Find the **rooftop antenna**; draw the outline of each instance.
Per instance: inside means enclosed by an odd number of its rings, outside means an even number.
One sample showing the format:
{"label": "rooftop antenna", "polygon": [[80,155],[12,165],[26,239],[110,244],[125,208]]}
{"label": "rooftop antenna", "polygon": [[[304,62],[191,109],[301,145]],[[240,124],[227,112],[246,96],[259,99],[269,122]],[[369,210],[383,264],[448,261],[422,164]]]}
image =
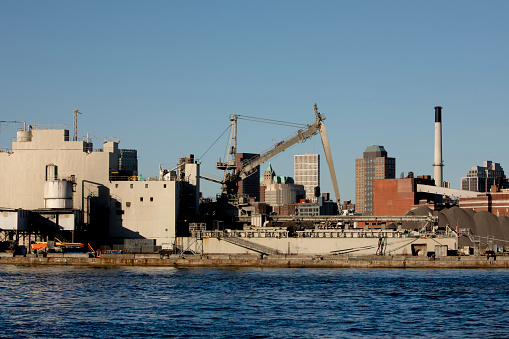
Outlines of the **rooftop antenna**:
{"label": "rooftop antenna", "polygon": [[74,125],[73,123],[74,130],[73,141],[77,141],[77,118],[78,114],[82,114],[76,109],[72,112],[74,112]]}

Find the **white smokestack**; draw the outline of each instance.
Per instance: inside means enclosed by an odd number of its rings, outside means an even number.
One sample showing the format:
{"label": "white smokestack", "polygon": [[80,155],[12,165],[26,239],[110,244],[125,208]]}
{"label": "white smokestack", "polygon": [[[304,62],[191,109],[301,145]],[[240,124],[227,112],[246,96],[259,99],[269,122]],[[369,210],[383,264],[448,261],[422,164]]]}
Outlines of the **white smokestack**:
{"label": "white smokestack", "polygon": [[435,109],[435,145],[434,162],[433,167],[434,165],[434,173],[435,185],[442,188],[443,182],[443,172],[442,149],[442,140],[441,117],[441,111],[442,107],[438,106]]}

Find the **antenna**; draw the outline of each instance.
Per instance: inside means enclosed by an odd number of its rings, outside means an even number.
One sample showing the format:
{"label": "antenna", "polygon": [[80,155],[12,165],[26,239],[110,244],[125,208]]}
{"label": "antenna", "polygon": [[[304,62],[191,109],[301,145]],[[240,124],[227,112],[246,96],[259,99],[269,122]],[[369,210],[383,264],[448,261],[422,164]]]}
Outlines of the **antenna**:
{"label": "antenna", "polygon": [[73,141],[77,141],[77,118],[78,114],[82,114],[76,109],[72,112],[74,112],[74,125],[73,123],[74,130]]}

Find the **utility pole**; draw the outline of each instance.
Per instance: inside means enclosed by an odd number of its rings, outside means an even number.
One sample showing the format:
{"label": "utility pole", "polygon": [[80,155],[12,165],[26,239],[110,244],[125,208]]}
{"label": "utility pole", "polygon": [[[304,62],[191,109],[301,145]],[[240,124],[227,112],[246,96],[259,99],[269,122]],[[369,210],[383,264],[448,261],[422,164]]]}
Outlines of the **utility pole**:
{"label": "utility pole", "polygon": [[77,109],[73,111],[74,113],[74,124],[73,126],[74,128],[73,141],[77,141],[77,118],[78,114],[81,114]]}

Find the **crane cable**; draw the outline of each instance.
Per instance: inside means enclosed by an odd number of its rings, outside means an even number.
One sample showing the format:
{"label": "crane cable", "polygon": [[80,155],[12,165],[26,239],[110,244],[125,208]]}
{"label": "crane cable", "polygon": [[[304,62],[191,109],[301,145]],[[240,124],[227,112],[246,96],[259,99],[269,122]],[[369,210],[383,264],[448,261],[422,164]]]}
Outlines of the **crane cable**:
{"label": "crane cable", "polygon": [[[243,115],[237,115],[238,118],[249,121],[264,123],[279,125],[287,126],[291,127],[300,128],[306,127],[308,125],[288,122],[277,120],[262,118],[255,117]],[[197,160],[200,161],[205,155],[217,142],[226,132],[231,127],[231,123],[212,144]]]}
{"label": "crane cable", "polygon": [[198,159],[199,162],[203,157],[217,142],[226,132],[226,131],[230,129],[231,125],[231,123],[222,133],[212,144]]}
{"label": "crane cable", "polygon": [[299,128],[306,127],[307,125],[277,120],[262,118],[255,117],[242,115],[238,115],[236,116],[240,119],[257,122],[264,123],[280,125],[294,127]]}

